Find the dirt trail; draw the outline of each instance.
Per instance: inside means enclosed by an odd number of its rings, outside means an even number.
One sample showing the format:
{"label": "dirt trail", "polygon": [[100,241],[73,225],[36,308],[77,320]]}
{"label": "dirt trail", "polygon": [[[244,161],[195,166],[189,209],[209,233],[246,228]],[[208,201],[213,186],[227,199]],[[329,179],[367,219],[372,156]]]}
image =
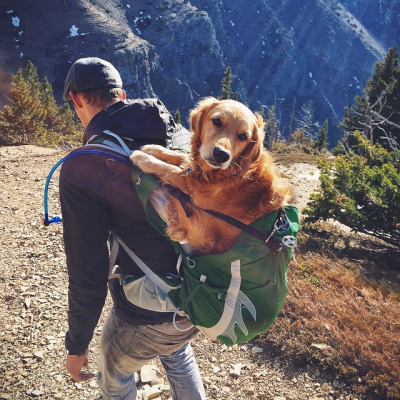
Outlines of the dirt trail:
{"label": "dirt trail", "polygon": [[[62,227],[56,225],[46,228],[42,226],[44,183],[51,168],[66,152],[28,146],[0,148],[0,182],[1,186],[0,217],[1,244],[0,249],[0,300],[3,305],[0,312],[0,399],[101,399],[95,380],[85,384],[75,383],[65,374],[64,361],[65,356],[64,337],[66,328],[67,280],[62,238]],[[284,361],[272,355],[262,342],[256,339],[245,345],[228,348],[199,335],[193,345],[205,384],[209,399],[273,399],[278,400],[335,399],[349,399],[345,388],[336,382],[325,381],[321,372],[310,367],[303,370],[294,370],[288,367]],[[318,187],[318,172],[315,167],[305,163],[279,167],[293,184],[294,192],[293,203],[302,208],[306,203],[310,192]],[[49,192],[49,210],[51,215],[58,215],[60,211],[57,192],[58,172],[55,172]],[[96,349],[101,331],[100,326],[96,331],[91,346],[90,367],[95,371],[97,362]],[[170,399],[169,391],[164,391],[157,399]]]}

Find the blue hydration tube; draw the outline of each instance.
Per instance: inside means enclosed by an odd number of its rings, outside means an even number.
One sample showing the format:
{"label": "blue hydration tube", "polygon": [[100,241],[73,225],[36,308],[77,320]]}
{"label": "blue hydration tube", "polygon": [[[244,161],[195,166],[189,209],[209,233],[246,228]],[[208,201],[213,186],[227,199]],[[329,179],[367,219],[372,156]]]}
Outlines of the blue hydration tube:
{"label": "blue hydration tube", "polygon": [[90,154],[105,155],[116,160],[120,160],[129,165],[132,166],[132,163],[126,158],[122,156],[106,151],[90,149],[81,149],[83,150],[78,150],[71,153],[57,162],[52,168],[46,180],[44,192],[44,219],[43,223],[46,227],[53,223],[57,223],[61,222],[61,218],[59,216],[55,216],[49,220],[48,213],[48,189],[51,178],[56,169],[65,161],[73,157],[80,155]]}

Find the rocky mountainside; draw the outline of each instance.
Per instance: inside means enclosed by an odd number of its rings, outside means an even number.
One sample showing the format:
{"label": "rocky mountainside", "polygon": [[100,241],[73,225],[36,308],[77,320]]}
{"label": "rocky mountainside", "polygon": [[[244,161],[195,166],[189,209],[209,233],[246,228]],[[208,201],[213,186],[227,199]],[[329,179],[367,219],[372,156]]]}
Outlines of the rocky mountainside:
{"label": "rocky mountainside", "polygon": [[2,0],[0,7],[0,95],[8,91],[12,75],[30,59],[37,67],[41,79],[46,75],[53,86],[56,98],[61,104],[64,79],[72,62],[79,57],[98,56],[113,62],[120,71],[129,97],[158,96],[172,112],[179,108],[184,119],[199,98],[209,95],[218,95],[224,72],[229,65],[234,75],[233,90],[238,92],[240,100],[249,104],[254,111],[264,107],[265,111],[276,102],[283,133],[287,135],[290,115],[295,98],[297,115],[305,103],[311,101],[315,117],[320,124],[328,117],[332,145],[337,140],[339,133],[335,128],[343,113],[343,109],[371,76],[375,62],[382,59],[388,48],[400,42],[400,0],[347,0],[340,2],[333,0],[216,0],[212,2],[203,0],[58,0],[26,1]]}
{"label": "rocky mountainside", "polygon": [[371,31],[376,38],[384,43],[389,44],[387,43],[399,44],[400,40],[400,1],[384,0],[378,0],[371,2],[367,1],[347,0],[342,0],[341,2],[348,11],[357,17],[360,22],[369,30]]}

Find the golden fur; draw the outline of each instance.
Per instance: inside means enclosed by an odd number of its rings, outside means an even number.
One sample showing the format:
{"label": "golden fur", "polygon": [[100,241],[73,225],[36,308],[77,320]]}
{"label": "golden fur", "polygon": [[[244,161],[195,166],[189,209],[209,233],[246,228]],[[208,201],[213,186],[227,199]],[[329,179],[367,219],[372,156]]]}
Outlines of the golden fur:
{"label": "golden fur", "polygon": [[209,209],[226,214],[248,224],[259,218],[284,206],[289,195],[289,185],[280,178],[269,154],[263,147],[264,131],[264,123],[262,117],[254,114],[244,105],[234,100],[220,100],[210,97],[202,100],[190,114],[190,120],[192,132],[191,149],[190,155],[155,145],[146,145],[139,151],[134,151],[131,157],[132,162],[145,172],[157,175],[163,183],[177,187],[190,196],[195,207],[191,206],[192,215],[188,218],[179,202],[170,195],[165,210],[168,228],[167,233],[173,240],[184,241],[201,254],[225,252],[233,245],[240,231],[228,224],[206,213],[198,208]]}

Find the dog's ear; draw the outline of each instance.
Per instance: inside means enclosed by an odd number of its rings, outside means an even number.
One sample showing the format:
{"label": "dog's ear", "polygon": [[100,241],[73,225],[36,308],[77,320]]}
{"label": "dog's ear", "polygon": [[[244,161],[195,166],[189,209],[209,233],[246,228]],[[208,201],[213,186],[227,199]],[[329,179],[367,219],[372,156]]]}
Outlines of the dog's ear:
{"label": "dog's ear", "polygon": [[265,138],[265,122],[263,117],[260,113],[256,112],[255,114],[256,118],[256,125],[258,128],[261,142],[263,142]]}
{"label": "dog's ear", "polygon": [[259,156],[263,147],[263,143],[265,136],[265,125],[263,117],[259,114],[255,114],[255,123],[253,129],[251,141],[240,156],[240,165],[242,170],[246,172],[250,166]]}
{"label": "dog's ear", "polygon": [[200,147],[201,143],[201,129],[203,122],[205,116],[210,109],[221,102],[219,100],[213,97],[208,97],[201,100],[197,105],[190,113],[190,121],[191,129],[193,133],[192,140],[192,154]]}

